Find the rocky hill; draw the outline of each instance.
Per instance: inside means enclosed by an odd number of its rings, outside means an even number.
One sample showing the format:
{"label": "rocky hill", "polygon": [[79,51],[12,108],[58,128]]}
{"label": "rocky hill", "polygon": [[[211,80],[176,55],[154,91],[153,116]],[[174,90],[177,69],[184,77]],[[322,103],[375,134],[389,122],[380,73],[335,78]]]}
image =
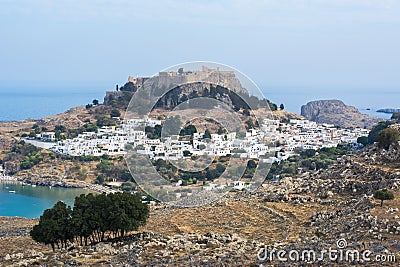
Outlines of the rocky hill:
{"label": "rocky hill", "polygon": [[345,105],[342,101],[338,100],[319,100],[317,101],[313,101],[306,104],[301,107],[301,115],[305,117],[306,119],[320,123],[327,123],[346,128],[349,127],[371,128],[375,124],[380,121],[380,119],[368,116],[368,115],[360,113],[356,107],[350,106]]}

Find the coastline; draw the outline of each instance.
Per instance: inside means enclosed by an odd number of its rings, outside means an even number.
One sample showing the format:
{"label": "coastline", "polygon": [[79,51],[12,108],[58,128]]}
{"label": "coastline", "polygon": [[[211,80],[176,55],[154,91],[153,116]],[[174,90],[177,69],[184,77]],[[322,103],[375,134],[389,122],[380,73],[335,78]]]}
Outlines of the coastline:
{"label": "coastline", "polygon": [[[28,220],[37,219],[44,209],[50,208],[53,204],[49,204],[49,202],[54,201],[54,203],[60,200],[66,201],[72,208],[75,198],[76,197],[82,194],[107,194],[120,191],[100,185],[95,185],[85,182],[68,183],[63,185],[58,184],[54,186],[52,186],[46,183],[35,182],[29,183],[26,179],[22,180],[11,176],[0,176],[1,196],[2,194],[1,201],[5,201],[1,208],[0,217],[18,220],[19,219],[24,219]],[[33,205],[32,209],[26,210],[22,206],[14,210],[10,205],[20,205],[22,200],[28,197],[35,197],[31,201],[29,205]],[[50,199],[45,192],[49,192]]]}
{"label": "coastline", "polygon": [[10,182],[14,181],[18,181],[18,179],[14,177],[10,176],[8,176],[0,175],[0,182],[6,181]]}
{"label": "coastline", "polygon": [[46,182],[31,181],[27,179],[22,179],[15,177],[11,176],[7,176],[1,175],[0,178],[0,183],[3,182],[15,182],[20,183],[25,185],[44,186],[52,187],[69,188],[78,188],[83,189],[97,193],[104,193],[108,194],[111,193],[122,192],[121,190],[117,189],[115,189],[100,185],[88,183],[83,181],[73,182],[60,183]]}

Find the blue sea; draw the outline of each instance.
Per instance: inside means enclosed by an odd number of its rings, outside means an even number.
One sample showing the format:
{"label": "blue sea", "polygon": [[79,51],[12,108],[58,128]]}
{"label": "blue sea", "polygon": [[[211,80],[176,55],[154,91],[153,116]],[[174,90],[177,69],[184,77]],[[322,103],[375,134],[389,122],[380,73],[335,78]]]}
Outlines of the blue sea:
{"label": "blue sea", "polygon": [[61,200],[71,207],[73,206],[75,197],[80,195],[90,193],[87,190],[75,188],[65,188],[41,186],[33,187],[30,185],[23,186],[22,184],[13,182],[0,182],[0,216],[17,216],[31,218],[38,218],[42,214],[44,210],[52,207],[57,201]]}
{"label": "blue sea", "polygon": [[0,121],[10,121],[28,119],[38,119],[46,116],[58,114],[66,111],[72,107],[92,103],[94,98],[102,102],[106,91],[113,90],[113,86],[109,84],[97,85],[90,84],[86,85],[78,84],[63,85],[57,84],[24,84],[0,83]]}
{"label": "blue sea", "polygon": [[[64,112],[70,108],[76,106],[91,103],[93,99],[97,99],[102,102],[106,91],[114,90],[115,85],[111,83],[81,85],[83,84],[41,84],[37,83],[24,84],[0,83],[0,121],[9,121],[26,119],[31,118],[36,119]],[[357,107],[363,113],[373,116],[387,119],[391,117],[391,114],[377,113],[376,110],[383,108],[400,108],[400,90],[387,90],[373,89],[363,90],[359,89],[355,90],[324,90],[297,88],[283,88],[267,86],[260,87],[266,98],[279,105],[283,103],[286,110],[300,114],[301,106],[310,101],[317,100],[337,99],[342,100],[345,104]]]}

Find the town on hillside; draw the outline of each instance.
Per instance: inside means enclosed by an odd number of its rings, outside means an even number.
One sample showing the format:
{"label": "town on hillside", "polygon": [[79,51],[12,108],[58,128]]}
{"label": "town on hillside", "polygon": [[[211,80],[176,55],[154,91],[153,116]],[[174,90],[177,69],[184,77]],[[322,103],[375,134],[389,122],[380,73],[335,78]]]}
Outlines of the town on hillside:
{"label": "town on hillside", "polygon": [[106,155],[113,156],[126,154],[126,148],[128,144],[142,154],[148,155],[151,159],[176,160],[195,155],[225,156],[239,153],[241,158],[260,159],[264,161],[273,162],[284,160],[295,154],[299,150],[311,149],[316,150],[327,147],[334,147],[343,143],[356,146],[358,137],[368,136],[370,130],[359,128],[339,128],[329,124],[321,124],[303,119],[292,119],[286,122],[277,120],[265,119],[259,129],[249,129],[243,137],[239,137],[236,133],[207,133],[192,132],[189,139],[184,136],[172,135],[165,138],[149,138],[144,129],[149,127],[153,128],[162,127],[164,121],[150,118],[144,119],[134,119],[123,121],[117,126],[105,126],[100,128],[95,132],[85,132],[72,139],[56,141],[55,132],[42,132],[33,139],[24,139],[34,145],[54,151],[55,153],[72,156],[99,156]]}

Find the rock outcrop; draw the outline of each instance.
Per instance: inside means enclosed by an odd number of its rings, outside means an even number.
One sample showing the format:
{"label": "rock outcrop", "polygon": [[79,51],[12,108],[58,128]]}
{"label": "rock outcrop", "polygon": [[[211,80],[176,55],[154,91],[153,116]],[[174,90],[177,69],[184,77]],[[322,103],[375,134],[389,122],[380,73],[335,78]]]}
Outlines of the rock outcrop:
{"label": "rock outcrop", "polygon": [[302,106],[301,111],[301,115],[305,117],[306,119],[320,123],[324,123],[333,124],[337,126],[348,128],[349,127],[359,127],[363,128],[365,127],[370,128],[381,119],[373,117],[360,113],[356,107],[350,106],[345,105],[342,101],[338,100],[319,100],[310,102]]}
{"label": "rock outcrop", "polygon": [[393,113],[400,113],[400,109],[388,108],[384,108],[386,109],[381,109],[377,110],[377,112],[384,113],[392,114]]}

